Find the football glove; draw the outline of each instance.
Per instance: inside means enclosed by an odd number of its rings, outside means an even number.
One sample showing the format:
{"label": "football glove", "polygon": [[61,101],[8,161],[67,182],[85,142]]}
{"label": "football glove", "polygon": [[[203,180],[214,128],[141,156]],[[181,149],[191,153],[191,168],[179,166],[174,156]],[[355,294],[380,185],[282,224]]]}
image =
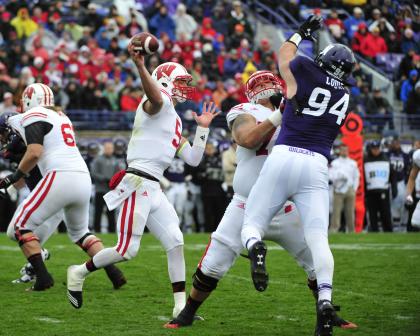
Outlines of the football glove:
{"label": "football glove", "polygon": [[306,20],[299,28],[298,33],[301,35],[302,39],[307,40],[315,41],[315,40],[312,36],[312,34],[316,31],[321,28],[322,24],[322,20],[321,16],[311,15]]}
{"label": "football glove", "polygon": [[15,183],[22,178],[26,176],[22,171],[18,169],[15,173],[10,174],[4,178],[0,180],[0,189],[6,189],[11,185]]}

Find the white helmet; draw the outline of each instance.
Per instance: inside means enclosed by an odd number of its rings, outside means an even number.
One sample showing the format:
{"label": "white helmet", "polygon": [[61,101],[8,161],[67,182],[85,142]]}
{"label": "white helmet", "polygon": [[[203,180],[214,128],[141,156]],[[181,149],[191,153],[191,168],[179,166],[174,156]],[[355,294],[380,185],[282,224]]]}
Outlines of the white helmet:
{"label": "white helmet", "polygon": [[183,102],[189,99],[193,99],[195,92],[195,88],[187,85],[185,86],[176,85],[175,82],[177,80],[185,80],[188,84],[192,79],[192,77],[185,68],[185,67],[180,64],[173,62],[167,62],[160,65],[154,70],[152,74],[152,78],[170,95],[175,97],[179,102]]}
{"label": "white helmet", "polygon": [[[245,88],[245,93],[248,99],[251,103],[256,104],[258,100],[268,98],[278,93],[283,91],[283,84],[280,78],[271,72],[269,71],[263,70],[261,71],[257,71],[251,75],[246,83]],[[261,84],[267,84],[262,89],[260,86]]]}
{"label": "white helmet", "polygon": [[47,85],[39,83],[35,83],[26,87],[22,94],[22,112],[25,112],[30,109],[34,107],[41,106],[54,106],[54,95],[51,89]]}

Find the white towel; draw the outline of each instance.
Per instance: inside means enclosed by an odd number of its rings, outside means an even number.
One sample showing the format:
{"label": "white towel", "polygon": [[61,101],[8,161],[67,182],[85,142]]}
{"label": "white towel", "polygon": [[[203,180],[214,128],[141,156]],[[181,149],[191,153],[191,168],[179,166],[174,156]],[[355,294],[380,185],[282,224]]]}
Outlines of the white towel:
{"label": "white towel", "polygon": [[108,208],[111,211],[115,209],[121,205],[124,200],[128,198],[131,194],[142,186],[143,182],[143,178],[133,174],[128,173],[124,177],[114,190],[110,191],[103,197]]}

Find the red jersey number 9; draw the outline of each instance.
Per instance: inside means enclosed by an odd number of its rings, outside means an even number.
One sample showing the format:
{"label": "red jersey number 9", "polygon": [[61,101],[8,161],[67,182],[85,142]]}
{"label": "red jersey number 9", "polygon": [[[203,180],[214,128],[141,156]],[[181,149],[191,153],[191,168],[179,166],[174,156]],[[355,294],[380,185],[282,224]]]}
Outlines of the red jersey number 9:
{"label": "red jersey number 9", "polygon": [[182,135],[181,132],[181,123],[179,119],[176,120],[175,131],[175,136],[176,136],[172,141],[172,145],[177,149],[179,147]]}
{"label": "red jersey number 9", "polygon": [[61,129],[62,134],[65,144],[71,147],[72,147],[76,146],[75,137],[74,133],[73,126],[69,124],[62,124]]}

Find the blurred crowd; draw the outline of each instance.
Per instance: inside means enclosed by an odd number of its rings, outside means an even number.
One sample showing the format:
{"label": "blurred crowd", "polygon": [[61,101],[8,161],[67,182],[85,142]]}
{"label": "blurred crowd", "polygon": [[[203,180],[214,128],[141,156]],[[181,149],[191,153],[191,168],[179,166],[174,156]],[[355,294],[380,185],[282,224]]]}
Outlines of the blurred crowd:
{"label": "blurred crowd", "polygon": [[[137,0],[83,1],[27,1],[11,0],[0,2],[0,113],[16,109],[19,105],[20,95],[25,86],[33,82],[42,82],[51,86],[56,96],[56,103],[66,110],[134,111],[143,95],[136,68],[128,56],[127,46],[132,35],[144,31],[150,31],[160,39],[160,52],[147,59],[148,70],[153,71],[161,62],[174,61],[182,63],[193,76],[193,83],[198,89],[194,101],[179,105],[179,113],[188,120],[190,111],[199,111],[203,101],[213,100],[224,113],[235,104],[245,102],[244,84],[251,74],[259,69],[268,69],[277,73],[276,54],[269,40],[265,38],[255,42],[255,32],[246,14],[246,7],[240,1],[216,0],[173,0],[141,1]],[[419,9],[413,2],[384,0],[358,1],[361,6],[353,6],[351,1],[326,1],[308,0],[266,1],[275,10],[280,4],[299,21],[303,19],[307,9],[325,17],[325,24],[337,40],[351,46],[355,52],[377,64],[384,55],[402,55],[395,71],[398,98],[402,101],[404,112],[409,116],[420,116],[420,86],[418,82],[420,66],[419,27]],[[379,132],[394,128],[393,113],[397,112],[381,91],[385,88],[372,86],[372,78],[357,66],[354,74],[358,85],[352,89],[351,109],[366,118],[366,129]],[[335,9],[344,7],[350,12],[350,17],[343,17],[342,12]],[[413,118],[412,127],[420,127]]]}

